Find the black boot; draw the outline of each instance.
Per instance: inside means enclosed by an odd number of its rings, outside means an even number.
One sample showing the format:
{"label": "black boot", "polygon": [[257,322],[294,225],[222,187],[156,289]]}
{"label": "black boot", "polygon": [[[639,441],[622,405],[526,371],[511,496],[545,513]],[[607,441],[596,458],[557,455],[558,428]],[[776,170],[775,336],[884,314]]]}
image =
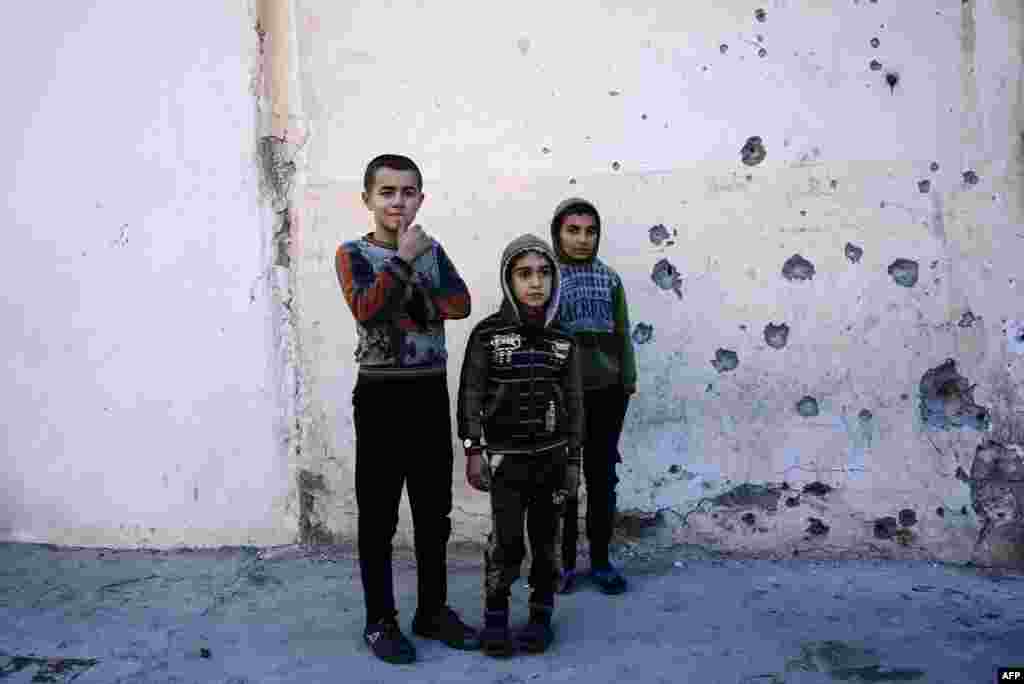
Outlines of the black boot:
{"label": "black boot", "polygon": [[513,654],[514,647],[509,628],[509,610],[485,610],[484,628],[480,633],[480,646],[484,654],[493,657],[507,657]]}
{"label": "black boot", "polygon": [[530,653],[544,653],[553,642],[554,636],[551,626],[551,618],[553,607],[548,605],[531,603],[529,620],[527,624],[517,635],[517,641],[522,648]]}

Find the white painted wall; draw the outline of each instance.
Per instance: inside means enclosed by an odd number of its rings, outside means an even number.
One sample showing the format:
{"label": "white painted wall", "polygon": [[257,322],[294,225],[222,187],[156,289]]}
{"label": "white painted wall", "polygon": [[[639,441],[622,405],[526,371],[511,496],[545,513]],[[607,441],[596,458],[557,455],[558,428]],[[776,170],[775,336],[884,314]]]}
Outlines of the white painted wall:
{"label": "white painted wall", "polygon": [[[976,400],[994,411],[996,436],[1016,433],[1024,406],[1024,361],[1004,326],[1024,316],[1022,291],[1021,9],[1009,0],[890,3],[766,0],[767,21],[755,20],[756,2],[607,4],[601,1],[439,4],[410,0],[386,4],[294,0],[300,127],[308,140],[302,156],[296,270],[310,425],[303,450],[327,482],[318,510],[324,525],[345,538],[354,535],[352,390],[355,330],[332,269],[336,246],[371,229],[358,197],[364,165],[376,154],[399,151],[419,161],[426,177],[421,223],[442,241],[472,290],[472,318],[449,324],[450,384],[454,396],[468,330],[500,303],[494,267],[507,240],[527,230],[546,237],[551,209],[570,193],[596,201],[604,215],[601,255],[624,276],[634,321],[654,325],[654,339],[638,349],[640,378],[622,442],[620,509],[690,511],[701,500],[744,482],[802,485],[818,479],[836,488],[823,502],[805,496],[802,505],[759,516],[756,527],[739,524],[740,510],[692,515],[679,537],[754,549],[809,544],[825,549],[870,549],[874,519],[911,507],[918,515],[912,545],[951,559],[969,557],[978,529],[967,485],[953,477],[957,464],[969,471],[979,433],[925,433],[919,416],[917,390],[922,374],[951,356],[977,387]],[[457,458],[456,538],[481,539],[487,498],[464,487]],[[668,258],[683,276],[682,299],[654,285],[651,268],[661,257]],[[784,261],[796,252],[813,261],[818,274],[809,282],[788,282],[779,275]],[[920,262],[920,282],[910,290],[894,284],[886,269],[898,257]],[[761,334],[768,322],[786,322],[793,330],[785,350],[767,348]],[[764,139],[768,158],[753,168],[740,163],[740,149],[750,135]],[[709,363],[719,346],[738,352],[740,366],[719,375]],[[647,229],[659,222],[679,232],[673,246],[652,246]],[[824,539],[803,541],[808,516],[823,519],[832,529]],[[822,414],[807,420],[793,406],[806,393],[818,397]],[[842,254],[848,240],[865,249],[858,265]],[[956,325],[968,309],[982,320],[970,328]],[[901,75],[893,90],[884,81],[889,69]],[[967,168],[979,174],[978,185],[962,182]],[[856,419],[865,407],[873,413],[870,425]]]}
{"label": "white painted wall", "polygon": [[3,369],[3,467],[0,471],[0,539],[91,545],[246,544],[290,541],[295,527],[283,512],[290,478],[280,442],[267,280],[269,225],[258,202],[257,121],[252,85],[258,50],[254,13],[245,3],[95,1],[25,4],[10,16],[16,20],[0,48],[0,59],[9,67],[0,122],[12,140],[0,176],[8,198],[2,210],[6,260],[0,274]]}

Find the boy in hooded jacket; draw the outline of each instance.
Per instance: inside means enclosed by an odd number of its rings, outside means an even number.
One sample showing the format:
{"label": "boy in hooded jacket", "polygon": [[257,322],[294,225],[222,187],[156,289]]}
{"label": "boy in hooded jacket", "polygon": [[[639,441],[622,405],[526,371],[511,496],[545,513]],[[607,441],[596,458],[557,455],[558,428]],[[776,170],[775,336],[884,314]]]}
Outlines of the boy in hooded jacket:
{"label": "boy in hooded jacket", "polygon": [[[624,286],[617,272],[597,257],[602,222],[594,203],[580,198],[570,198],[557,205],[551,224],[552,245],[560,263],[561,286],[558,321],[562,328],[573,335],[579,347],[586,419],[582,461],[587,493],[586,531],[590,547],[591,577],[605,594],[618,594],[627,590],[626,580],[610,562],[609,549],[616,509],[616,464],[622,461],[618,446],[630,397],[636,390],[636,367]],[[578,499],[575,491],[570,491],[566,502],[562,532],[560,593],[570,593],[575,585],[578,530]]]}
{"label": "boy in hooded jacket", "polygon": [[[544,652],[553,640],[551,621],[557,580],[556,543],[558,525],[566,494],[578,487],[583,418],[583,398],[576,344],[554,321],[558,310],[560,279],[556,255],[541,238],[525,234],[508,245],[502,256],[499,272],[504,298],[499,311],[478,323],[470,334],[461,372],[457,411],[458,433],[466,452],[466,477],[473,488],[490,492],[492,525],[485,554],[485,625],[479,636],[482,650],[490,656],[510,655],[517,645],[530,652]],[[530,614],[528,625],[513,638],[509,629],[510,586],[518,579],[524,555],[524,517],[532,552]]]}

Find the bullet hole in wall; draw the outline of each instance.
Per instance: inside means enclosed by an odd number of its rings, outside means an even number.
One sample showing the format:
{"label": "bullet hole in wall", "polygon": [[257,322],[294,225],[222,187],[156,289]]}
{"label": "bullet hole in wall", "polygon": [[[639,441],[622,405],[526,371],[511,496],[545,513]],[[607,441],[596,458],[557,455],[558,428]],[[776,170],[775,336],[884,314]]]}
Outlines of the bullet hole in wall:
{"label": "bullet hole in wall", "polygon": [[821,497],[823,497],[832,491],[832,487],[819,481],[815,481],[804,486],[802,492]]}
{"label": "bullet hole in wall", "polygon": [[569,180],[569,184],[573,185],[576,184],[576,179],[571,177]]}
{"label": "bullet hole in wall", "polygon": [[887,271],[896,284],[909,288],[913,287],[918,282],[919,267],[916,261],[900,258],[892,262],[888,267]]}
{"label": "bullet hole in wall", "polygon": [[720,48],[720,53],[724,55],[728,52],[729,46],[724,43],[720,45],[719,50]]}
{"label": "bullet hole in wall", "polygon": [[766,11],[762,8],[759,8],[754,12],[756,20],[762,23],[766,21],[767,15]]}
{"label": "bullet hole in wall", "polygon": [[805,396],[797,402],[796,407],[797,413],[803,417],[814,417],[820,414],[817,400],[813,397],[809,396]]}
{"label": "bullet hole in wall", "polygon": [[975,185],[979,182],[979,178],[975,171],[971,170],[965,170],[962,175],[964,184],[969,185]]}
{"label": "bullet hole in wall", "polygon": [[731,371],[738,367],[739,360],[736,351],[720,348],[716,350],[716,357],[709,363],[720,373]]}
{"label": "bullet hole in wall", "polygon": [[615,97],[620,95],[622,91],[616,90],[609,90],[608,92],[609,96]]}
{"label": "bullet hole in wall", "polygon": [[945,430],[968,428],[980,431],[986,431],[992,422],[989,413],[985,408],[976,404],[973,395],[975,387],[957,371],[956,362],[950,358],[938,366],[925,372],[920,382],[920,405],[921,417],[925,425],[934,429]]}
{"label": "bullet hole in wall", "polygon": [[901,526],[908,527],[915,525],[917,521],[917,516],[914,510],[907,508],[898,512],[898,521]]}
{"label": "bullet hole in wall", "polygon": [[751,526],[755,524],[756,518],[753,513],[747,512],[740,518],[744,523]]}
{"label": "bullet hole in wall", "polygon": [[931,181],[927,179],[923,179],[918,182],[918,188],[920,193],[925,194],[930,192],[931,185]]}
{"label": "bullet hole in wall", "polygon": [[844,251],[845,257],[852,263],[858,263],[863,255],[863,248],[848,242],[845,246]]}
{"label": "bullet hole in wall", "polygon": [[830,187],[832,190],[836,190],[838,186],[838,181],[835,179],[831,179],[830,182]]}
{"label": "bullet hole in wall", "polygon": [[900,399],[904,401],[908,400],[909,398],[909,394],[905,393],[901,393],[900,395]]}
{"label": "bullet hole in wall", "polygon": [[682,278],[678,271],[668,260],[663,258],[654,265],[651,276],[654,283],[660,288],[664,290],[673,290],[679,299],[682,299]]}
{"label": "bullet hole in wall", "polygon": [[806,210],[802,210],[801,209],[800,214],[802,217],[806,217],[807,213]]}
{"label": "bullet hole in wall", "polygon": [[750,136],[741,149],[741,159],[742,163],[748,166],[754,166],[761,163],[766,158],[766,150],[763,144],[763,139],[759,136]]}
{"label": "bullet hole in wall", "polygon": [[975,316],[972,311],[969,310],[962,314],[957,326],[963,328],[968,328],[973,326],[975,322],[981,320],[981,317]]}
{"label": "bullet hole in wall", "polygon": [[871,421],[873,417],[873,415],[871,411],[865,408],[859,411],[858,415],[858,419],[863,423],[867,423]]}
{"label": "bullet hole in wall", "polygon": [[894,89],[899,82],[900,77],[897,73],[893,72],[888,72],[885,77],[886,84],[890,87],[891,93],[894,93]]}
{"label": "bullet hole in wall", "polygon": [[937,172],[940,168],[938,163],[934,161],[930,163],[930,170],[933,172]]}
{"label": "bullet hole in wall", "polygon": [[649,229],[649,238],[651,243],[656,246],[660,246],[662,242],[669,239],[670,235],[666,227],[662,224],[656,224]]}
{"label": "bullet hole in wall", "polygon": [[681,472],[681,468],[678,464],[674,464],[669,467],[668,472],[671,474],[677,474]]}
{"label": "bullet hole in wall", "polygon": [[650,342],[653,336],[653,325],[638,322],[634,328],[632,335],[632,339],[636,344],[641,345]]}
{"label": "bullet hole in wall", "polygon": [[784,323],[777,325],[770,323],[764,327],[763,333],[766,344],[774,349],[781,349],[786,346],[790,329],[788,325]]}
{"label": "bullet hole in wall", "polygon": [[787,507],[795,507],[799,505],[799,498],[794,496],[785,498],[785,503]]}
{"label": "bullet hole in wall", "polygon": [[548,154],[552,151],[551,150],[550,148],[545,146],[546,147],[542,147],[541,150],[543,154]]}
{"label": "bullet hole in wall", "polygon": [[877,59],[873,59],[869,64],[870,69],[873,71],[880,71],[882,68],[882,64]]}
{"label": "bullet hole in wall", "polygon": [[874,536],[879,539],[892,539],[898,530],[899,526],[898,520],[894,517],[890,516],[886,516],[881,518],[876,519],[874,523]]}
{"label": "bullet hole in wall", "polygon": [[812,279],[815,274],[815,268],[811,262],[805,259],[799,254],[793,254],[784,264],[782,270],[782,276],[789,281],[798,280],[807,280]]}
{"label": "bullet hole in wall", "polygon": [[935,511],[936,515],[941,518],[942,517],[944,517],[944,508],[941,507],[937,507]]}
{"label": "bullet hole in wall", "polygon": [[614,171],[619,171],[621,167],[621,166],[620,162],[614,160],[611,166]]}
{"label": "bullet hole in wall", "polygon": [[761,58],[765,58],[767,55],[767,50],[763,47],[758,50],[758,56]]}
{"label": "bullet hole in wall", "polygon": [[809,525],[806,530],[806,532],[813,536],[821,536],[826,535],[829,531],[829,526],[824,524],[819,518],[808,518]]}
{"label": "bullet hole in wall", "polygon": [[876,37],[875,37],[871,39],[870,43],[873,48],[878,48],[880,45],[880,40]]}

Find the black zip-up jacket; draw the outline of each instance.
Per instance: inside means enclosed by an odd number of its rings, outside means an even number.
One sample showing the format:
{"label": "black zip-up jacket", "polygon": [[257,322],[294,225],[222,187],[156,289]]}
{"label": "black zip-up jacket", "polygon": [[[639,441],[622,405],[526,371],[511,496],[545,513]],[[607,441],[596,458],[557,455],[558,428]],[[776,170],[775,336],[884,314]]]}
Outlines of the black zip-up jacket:
{"label": "black zip-up jacket", "polygon": [[[484,437],[488,452],[504,454],[541,454],[568,446],[570,462],[578,465],[583,436],[583,397],[578,352],[572,336],[561,330],[553,320],[558,312],[559,270],[554,253],[544,241],[534,235],[524,235],[513,241],[504,251],[499,272],[504,298],[500,310],[479,322],[471,332],[462,366],[458,396],[457,418],[459,438],[477,441]],[[509,265],[514,258],[526,251],[540,252],[551,261],[553,273],[552,293],[547,304],[543,327],[524,323],[515,304],[508,277]]]}

